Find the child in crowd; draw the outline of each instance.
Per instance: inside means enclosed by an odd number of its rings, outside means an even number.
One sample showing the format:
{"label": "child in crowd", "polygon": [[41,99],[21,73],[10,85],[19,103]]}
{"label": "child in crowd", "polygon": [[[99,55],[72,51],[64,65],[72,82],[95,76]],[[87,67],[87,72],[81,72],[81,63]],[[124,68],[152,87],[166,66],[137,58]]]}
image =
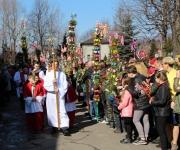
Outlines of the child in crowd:
{"label": "child in crowd", "polygon": [[23,94],[25,102],[25,111],[27,120],[27,124],[29,129],[32,133],[38,133],[43,130],[44,124],[44,117],[42,103],[43,98],[44,94],[44,90],[40,80],[38,76],[31,74],[29,74],[28,79],[28,81],[24,84],[23,89]]}
{"label": "child in crowd", "polygon": [[132,96],[128,90],[128,85],[130,82],[130,77],[129,79],[126,75],[122,80],[122,85],[123,87],[121,96],[121,100],[119,104],[118,109],[120,110],[120,114],[122,118],[124,121],[125,130],[127,134],[126,133],[126,138],[121,140],[120,143],[127,144],[132,142],[132,135],[133,125],[134,127],[133,122],[133,106],[134,108],[133,100]]}

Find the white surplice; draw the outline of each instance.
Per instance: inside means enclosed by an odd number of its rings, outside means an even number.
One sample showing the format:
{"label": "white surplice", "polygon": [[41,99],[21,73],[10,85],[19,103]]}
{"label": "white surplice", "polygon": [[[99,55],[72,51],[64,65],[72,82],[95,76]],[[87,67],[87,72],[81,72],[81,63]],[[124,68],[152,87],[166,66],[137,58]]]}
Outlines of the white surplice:
{"label": "white surplice", "polygon": [[28,97],[24,98],[25,102],[25,113],[30,113],[43,112],[43,108],[41,102],[43,98],[42,96],[36,96],[36,101],[33,102],[32,99],[32,97]]}
{"label": "white surplice", "polygon": [[[20,94],[21,95],[23,91],[22,90],[22,83],[21,78],[20,71],[17,71],[14,76],[14,78],[13,78],[16,84],[16,89],[17,97],[20,98]],[[24,74],[24,83],[28,78],[26,74]],[[20,84],[21,84],[21,85],[20,86]]]}
{"label": "white surplice", "polygon": [[[51,71],[46,73],[46,75],[44,78],[44,87],[47,91],[51,91],[49,92],[47,92],[46,103],[47,112],[48,122],[50,126],[54,127],[58,127],[57,111],[56,98],[56,94],[50,93],[50,92],[54,91],[54,87],[53,83],[54,77],[54,72],[53,70]],[[65,100],[64,95],[66,94],[67,90],[67,83],[66,76],[63,72],[59,71],[60,72],[56,72],[57,81],[59,93],[59,98],[58,96],[59,104],[59,111],[60,127],[63,128],[69,128],[69,120],[65,107]]]}

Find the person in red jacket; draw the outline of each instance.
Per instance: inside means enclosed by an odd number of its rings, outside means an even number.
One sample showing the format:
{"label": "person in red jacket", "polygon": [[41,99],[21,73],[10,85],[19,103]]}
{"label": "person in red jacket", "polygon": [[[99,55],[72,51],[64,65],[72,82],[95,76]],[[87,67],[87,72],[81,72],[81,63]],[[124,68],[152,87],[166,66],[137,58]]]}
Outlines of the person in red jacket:
{"label": "person in red jacket", "polygon": [[44,90],[42,84],[37,75],[29,74],[28,79],[28,81],[24,84],[23,89],[23,94],[25,102],[25,110],[27,122],[28,129],[32,132],[34,133],[38,133],[38,132],[43,130],[44,124],[44,117],[42,103],[44,92]]}

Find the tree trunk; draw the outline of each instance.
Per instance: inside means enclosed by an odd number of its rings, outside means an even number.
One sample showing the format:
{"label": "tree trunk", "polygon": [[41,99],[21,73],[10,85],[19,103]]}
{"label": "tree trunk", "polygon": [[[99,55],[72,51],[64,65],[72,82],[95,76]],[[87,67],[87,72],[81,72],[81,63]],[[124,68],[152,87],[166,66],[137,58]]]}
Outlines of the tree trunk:
{"label": "tree trunk", "polygon": [[173,19],[174,19],[172,25],[172,31],[173,47],[173,53],[174,57],[179,54],[180,54],[180,10],[179,12],[180,8],[180,1],[176,1],[174,12]]}
{"label": "tree trunk", "polygon": [[15,60],[16,48],[16,39],[13,39],[13,44],[12,57],[12,63],[15,64]]}
{"label": "tree trunk", "polygon": [[178,55],[179,53],[180,55],[180,1],[178,0],[176,2],[176,9],[177,17],[175,21],[174,28],[174,35],[173,39],[175,40],[173,40],[174,46],[174,56]]}
{"label": "tree trunk", "polygon": [[43,38],[44,37],[40,36],[40,43],[41,49],[41,53],[44,54],[44,49],[43,42]]}

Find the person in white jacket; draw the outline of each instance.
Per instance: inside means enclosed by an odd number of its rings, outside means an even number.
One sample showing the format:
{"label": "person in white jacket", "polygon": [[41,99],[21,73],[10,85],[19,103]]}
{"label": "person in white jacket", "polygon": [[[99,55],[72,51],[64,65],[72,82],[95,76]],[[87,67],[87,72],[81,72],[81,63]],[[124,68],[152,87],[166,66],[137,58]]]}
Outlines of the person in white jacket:
{"label": "person in white jacket", "polygon": [[16,91],[17,97],[20,101],[21,107],[24,111],[24,106],[23,91],[23,85],[27,79],[28,78],[26,73],[23,73],[25,72],[21,69],[23,68],[19,68],[18,72],[17,70],[14,76],[14,80],[16,87]]}

